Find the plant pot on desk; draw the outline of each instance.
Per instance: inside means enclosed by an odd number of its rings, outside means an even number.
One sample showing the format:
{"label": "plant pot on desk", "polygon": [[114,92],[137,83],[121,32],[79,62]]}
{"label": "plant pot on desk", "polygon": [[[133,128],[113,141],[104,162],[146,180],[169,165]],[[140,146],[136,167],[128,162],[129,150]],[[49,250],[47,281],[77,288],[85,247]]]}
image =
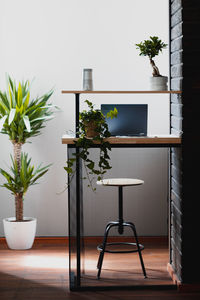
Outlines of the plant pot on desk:
{"label": "plant pot on desk", "polygon": [[98,134],[97,129],[97,125],[95,121],[91,121],[87,123],[85,123],[85,127],[86,137],[88,138],[92,138],[97,136]]}

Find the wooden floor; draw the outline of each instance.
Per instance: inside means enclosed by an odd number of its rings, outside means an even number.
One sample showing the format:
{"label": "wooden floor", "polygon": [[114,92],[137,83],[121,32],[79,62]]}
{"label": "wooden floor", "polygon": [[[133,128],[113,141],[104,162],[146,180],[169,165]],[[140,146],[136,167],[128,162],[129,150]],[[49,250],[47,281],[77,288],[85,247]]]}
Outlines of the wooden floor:
{"label": "wooden floor", "polygon": [[[83,286],[142,286],[159,285],[170,286],[175,287],[168,272],[166,267],[168,262],[168,251],[167,246],[159,245],[159,247],[155,245],[145,245],[145,249],[142,253],[147,275],[147,278],[144,278],[139,258],[138,253],[118,254],[109,253],[105,253],[104,258],[101,274],[101,279],[97,281],[97,271],[96,267],[99,253],[96,248],[96,245],[89,245],[85,250],[85,256],[83,268],[84,270],[82,277],[81,282]],[[130,250],[130,246],[123,246],[123,250]],[[115,246],[115,250],[122,250],[121,246]],[[112,249],[114,248],[112,245]]]}
{"label": "wooden floor", "polygon": [[[175,290],[161,289],[163,290],[156,289],[117,290],[109,291],[92,291],[70,292],[69,289],[68,264],[68,252],[67,245],[63,244],[48,243],[44,242],[36,243],[31,250],[23,251],[19,251],[9,250],[5,244],[0,240],[0,300],[33,300],[37,299],[54,300],[72,299],[87,300],[101,300],[114,299],[119,300],[142,299],[160,299],[164,300],[183,299],[187,300],[194,299],[200,299],[200,294],[190,293],[180,293]],[[168,286],[173,284],[166,270],[168,259],[168,250],[166,246],[160,245],[148,245],[143,252],[143,256],[148,277],[147,280],[143,278],[137,253],[129,254],[106,254],[103,266],[101,280],[96,280],[96,265],[98,254],[93,245],[86,248],[85,257],[85,273],[82,278],[82,284],[87,286],[90,285],[142,285],[164,285]]]}

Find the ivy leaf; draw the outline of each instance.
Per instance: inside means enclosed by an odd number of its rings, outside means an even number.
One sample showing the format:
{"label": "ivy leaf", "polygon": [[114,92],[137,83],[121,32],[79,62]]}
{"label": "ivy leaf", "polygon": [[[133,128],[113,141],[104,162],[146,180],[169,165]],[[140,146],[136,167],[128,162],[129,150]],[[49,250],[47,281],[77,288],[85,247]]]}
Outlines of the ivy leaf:
{"label": "ivy leaf", "polygon": [[90,170],[93,170],[95,164],[93,163],[95,162],[90,162],[90,163],[86,165]]}

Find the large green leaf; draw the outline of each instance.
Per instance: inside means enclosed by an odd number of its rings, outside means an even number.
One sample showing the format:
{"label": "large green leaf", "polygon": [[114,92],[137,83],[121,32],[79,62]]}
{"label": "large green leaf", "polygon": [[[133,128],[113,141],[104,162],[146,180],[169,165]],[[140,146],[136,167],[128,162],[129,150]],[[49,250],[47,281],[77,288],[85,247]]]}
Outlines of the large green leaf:
{"label": "large green leaf", "polygon": [[30,122],[28,116],[25,115],[23,118],[24,123],[28,132],[32,131],[31,130]]}
{"label": "large green leaf", "polygon": [[24,103],[24,109],[25,111],[28,106],[30,97],[30,92],[28,92],[28,94],[26,96]]}
{"label": "large green leaf", "polygon": [[7,118],[7,115],[5,116],[0,119],[0,131],[1,131],[5,122]]}
{"label": "large green leaf", "polygon": [[11,109],[9,116],[8,122],[9,126],[12,122],[15,116],[16,110],[17,109]]}
{"label": "large green leaf", "polygon": [[21,107],[22,103],[22,87],[20,81],[19,84],[18,89],[17,100],[17,104],[19,108]]}
{"label": "large green leaf", "polygon": [[13,100],[12,102],[13,98],[10,85],[9,86],[9,92],[10,104],[10,108],[14,107],[13,106]]}
{"label": "large green leaf", "polygon": [[43,121],[52,119],[52,116],[42,116],[44,117],[40,117],[32,120],[31,122]]}
{"label": "large green leaf", "polygon": [[3,95],[0,91],[0,104],[1,108],[5,111],[3,112],[9,113],[9,109],[7,100],[6,99],[5,95]]}

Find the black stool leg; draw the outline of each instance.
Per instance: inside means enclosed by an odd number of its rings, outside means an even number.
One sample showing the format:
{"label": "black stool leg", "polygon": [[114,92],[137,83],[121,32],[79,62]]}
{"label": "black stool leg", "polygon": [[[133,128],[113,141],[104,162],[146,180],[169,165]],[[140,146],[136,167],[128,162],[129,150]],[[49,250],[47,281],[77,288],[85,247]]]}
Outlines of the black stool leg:
{"label": "black stool leg", "polygon": [[119,224],[118,231],[120,235],[122,235],[124,231],[123,224],[124,223],[123,216],[123,186],[119,186],[118,191],[118,206]]}
{"label": "black stool leg", "polygon": [[127,226],[130,226],[132,228],[135,238],[137,247],[140,260],[143,272],[145,278],[147,278],[146,272],[142,256],[141,251],[139,244],[137,235],[135,225],[131,222],[126,222]]}
{"label": "black stool leg", "polygon": [[116,226],[116,225],[113,221],[113,223],[111,222],[107,224],[106,227],[104,235],[104,238],[102,246],[102,251],[100,251],[99,257],[97,265],[98,271],[97,278],[99,279],[100,277],[102,265],[105,251],[107,239],[108,234],[110,229],[114,226]]}

